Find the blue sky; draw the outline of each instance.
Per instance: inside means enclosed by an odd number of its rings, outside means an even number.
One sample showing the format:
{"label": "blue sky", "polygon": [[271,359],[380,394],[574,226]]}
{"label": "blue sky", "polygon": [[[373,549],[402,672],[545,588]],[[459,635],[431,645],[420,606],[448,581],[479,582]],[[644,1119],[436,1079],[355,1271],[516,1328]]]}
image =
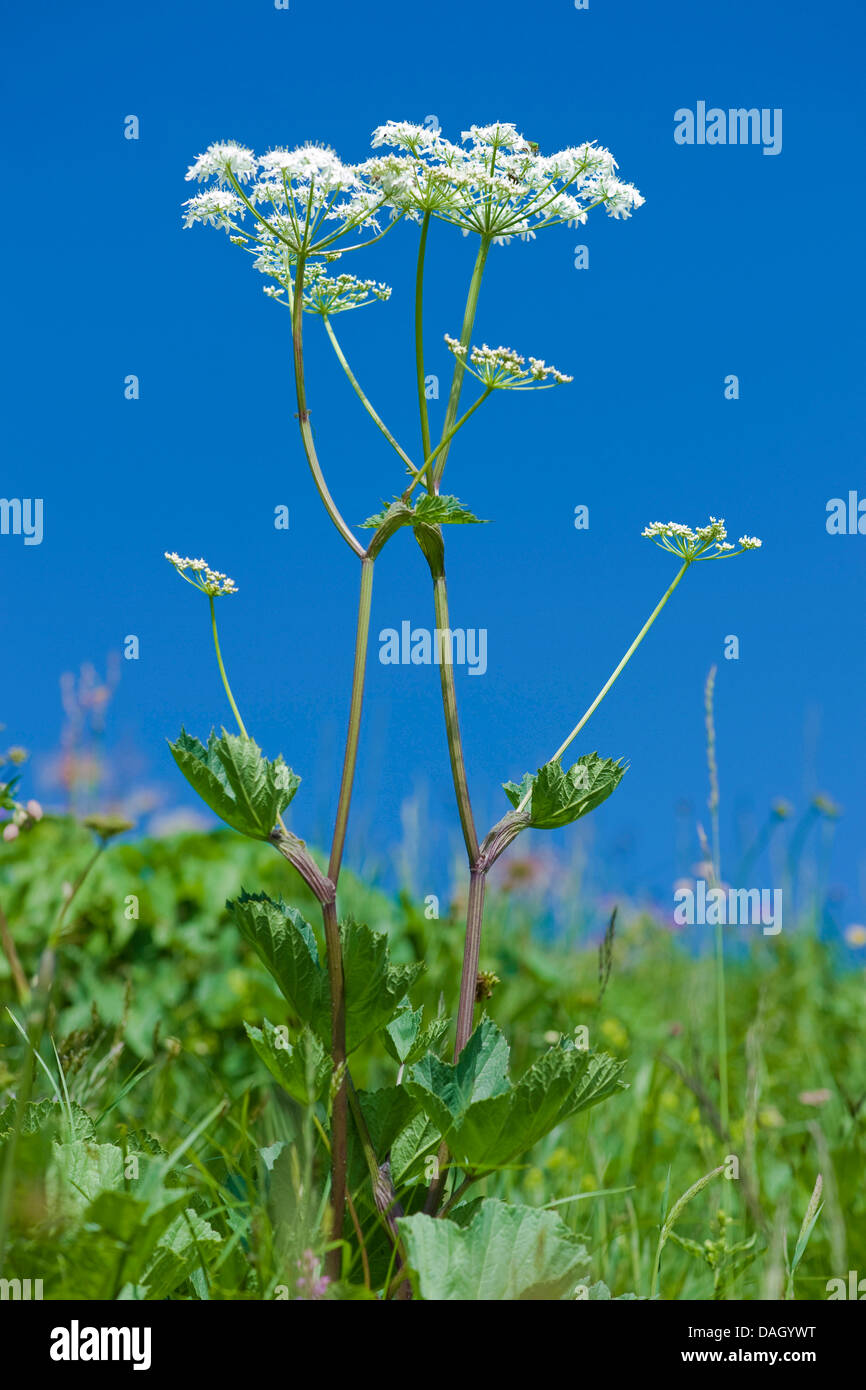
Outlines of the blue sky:
{"label": "blue sky", "polygon": [[[598,859],[598,884],[664,895],[690,861],[693,821],[706,818],[702,683],[715,661],[724,851],[730,873],[742,830],[782,796],[799,810],[820,790],[843,805],[830,872],[842,924],[863,919],[866,884],[863,838],[864,536],[828,536],[826,501],[866,487],[863,465],[862,113],[858,108],[864,17],[856,3],[731,3],[717,7],[593,0],[585,12],[571,4],[378,3],[155,3],[143,7],[46,5],[9,16],[7,259],[3,497],[44,498],[43,544],[0,535],[5,735],[45,756],[59,741],[59,674],[118,651],[126,633],[140,637],[140,660],[124,663],[109,722],[109,744],[137,748],[141,778],[161,784],[169,805],[186,799],[163,742],[183,723],[200,734],[229,717],[211,656],[206,607],[161,560],[164,549],[203,555],[236,578],[241,592],[219,608],[225,656],[247,725],[270,755],[280,751],[304,778],[293,826],[314,840],[326,834],[335,804],[350,668],[358,567],[319,506],[297,438],[285,313],[267,301],[245,258],[216,229],[181,229],[185,168],[213,139],[232,138],[259,149],[314,140],[363,159],[374,125],[434,115],[451,138],[472,123],[509,119],[546,150],[598,138],[648,200],[630,222],[601,217],[493,251],[479,311],[478,337],[545,357],[576,377],[561,391],[494,398],[452,449],[445,487],[494,524],[447,534],[453,624],[488,629],[488,673],[456,672],[471,786],[481,826],[505,810],[498,784],[547,758],[599,688],[674,574],[674,562],[639,535],[657,517],[701,524],[710,512],[765,540],[762,552],[692,571],[577,747],[631,759],[623,787],[584,830],[556,833],[566,848],[577,834]],[[405,532],[377,564],[367,711],[347,863],[386,858],[399,837],[401,802],[423,788],[436,827],[455,824],[435,669],[380,665],[377,634],[384,627],[433,626],[425,566]],[[341,323],[344,346],[380,412],[416,448],[410,306],[417,231],[403,225],[352,268],[394,285],[393,299]],[[359,522],[402,486],[400,467],[364,417],[312,321],[307,334],[309,395],[323,463],[344,515]],[[427,371],[448,372],[442,333],[458,331],[474,246],[443,225],[431,235]],[[783,110],[783,150],[674,143],[674,112],[698,104]],[[443,868],[428,864],[417,891],[444,891]],[[140,377],[140,400],[123,399],[126,374]],[[740,637],[739,661],[723,659],[725,635]],[[276,505],[290,507],[290,530],[273,529]],[[574,507],[590,507],[589,530],[574,530]],[[123,139],[126,115],[139,116],[140,139]],[[574,245],[589,246],[589,269],[574,269]],[[740,399],[724,399],[725,376],[739,376]]]}

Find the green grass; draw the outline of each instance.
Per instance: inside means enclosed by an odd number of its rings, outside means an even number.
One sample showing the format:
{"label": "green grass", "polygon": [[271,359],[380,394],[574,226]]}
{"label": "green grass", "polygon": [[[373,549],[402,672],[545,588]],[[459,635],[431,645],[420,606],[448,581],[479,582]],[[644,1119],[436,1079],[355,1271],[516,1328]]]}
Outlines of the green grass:
{"label": "green grass", "polygon": [[[730,1129],[720,1123],[715,979],[710,928],[692,928],[688,950],[664,924],[622,903],[612,947],[610,977],[600,998],[598,944],[567,938],[545,945],[534,928],[542,908],[532,895],[493,884],[480,965],[500,978],[486,1007],[511,1043],[511,1070],[518,1076],[556,1036],[587,1027],[591,1046],[627,1059],[627,1090],[556,1130],[517,1168],[485,1179],[471,1192],[554,1209],[591,1252],[592,1274],[615,1294],[650,1295],[663,1225],[657,1280],[662,1299],[824,1298],[827,1280],[866,1270],[864,969],[846,967],[805,922],[731,950],[726,971]],[[34,1098],[17,1154],[10,1242],[0,1275],[42,1278],[46,1297],[254,1298],[297,1295],[298,1261],[320,1251],[327,1165],[317,1117],[278,1091],[247,1041],[242,1023],[288,1022],[285,1004],[230,922],[224,904],[241,886],[283,895],[314,921],[314,909],[273,850],[223,831],[107,848],[68,912]],[[71,821],[50,818],[3,851],[0,901],[24,971],[31,978],[61,900],[61,884],[73,881],[92,848],[88,833]],[[428,963],[411,999],[431,1014],[456,1008],[462,943],[459,902],[439,920],[426,920],[423,906],[364,887],[347,872],[341,886],[341,909],[390,934],[395,959]],[[0,1165],[8,1145],[25,1046],[11,1016],[24,1017],[7,958],[0,955]],[[349,1169],[365,1255],[375,1274],[385,1257],[358,1152]],[[352,1062],[358,1087],[394,1085],[397,1067],[378,1041]],[[818,1174],[824,1183],[819,1214],[791,1277],[790,1267]],[[355,1252],[334,1295],[363,1296],[363,1256]],[[674,1213],[678,1200],[731,1156],[739,1162],[739,1178],[711,1177]],[[419,1182],[401,1193],[408,1210],[419,1209],[426,1188]],[[82,1213],[101,1191],[100,1222],[85,1231]]]}

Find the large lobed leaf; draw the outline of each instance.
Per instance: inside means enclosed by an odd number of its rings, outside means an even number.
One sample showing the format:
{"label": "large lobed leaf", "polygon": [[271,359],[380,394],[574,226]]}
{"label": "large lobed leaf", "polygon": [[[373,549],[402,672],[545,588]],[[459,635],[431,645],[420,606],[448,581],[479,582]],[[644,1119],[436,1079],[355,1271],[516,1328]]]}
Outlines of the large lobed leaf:
{"label": "large lobed leaf", "polygon": [[281,814],[290,803],[301,780],[287,765],[280,755],[274,762],[264,758],[259,747],[252,739],[223,732],[220,738],[212,729],[206,746],[182,729],[178,741],[168,744],[176,763],[195,791],[217,815],[233,828],[252,838],[267,839]]}
{"label": "large lobed leaf", "polygon": [[375,932],[367,926],[347,918],[341,925],[346,1007],[347,1050],[351,1052],[371,1035],[390,1021],[410,988],[424,968],[423,964],[396,965],[391,962],[387,934]]}
{"label": "large lobed leaf", "polygon": [[627,769],[622,760],[602,759],[594,752],[580,757],[566,772],[557,760],[546,763],[533,775],[527,772],[520,783],[508,782],[502,785],[514,808],[518,807],[527,793],[532,793],[527,808],[532,828],[560,828],[596,809],[615,790]]}
{"label": "large lobed leaf", "polygon": [[317,943],[311,927],[297,910],[262,894],[244,894],[227,904],[242,935],[255,949],[298,1018],[323,1039],[330,1040],[330,996],[327,975],[319,961]]}
{"label": "large lobed leaf", "polygon": [[[228,905],[243,936],[253,945],[298,1018],[330,1046],[330,992],[327,971],[320,962],[314,932],[298,911],[263,895],[243,894]],[[348,918],[341,926],[346,1015],[347,1050],[351,1052],[392,1019],[409,988],[423,968],[422,964],[398,965],[391,963],[387,936]]]}
{"label": "large lobed leaf", "polygon": [[509,1204],[493,1198],[472,1204],[471,1218],[465,1223],[418,1214],[401,1219],[398,1225],[410,1268],[414,1272],[421,1298],[427,1301],[499,1301],[562,1300],[570,1294],[589,1268],[587,1252],[581,1241],[553,1211]]}
{"label": "large lobed leaf", "polygon": [[502,1033],[489,1018],[484,1018],[453,1066],[430,1054],[412,1068],[403,1083],[441,1132],[458,1165],[473,1170],[491,1170],[512,1163],[560,1123],[624,1088],[620,1076],[624,1065],[603,1054],[594,1054],[576,1049],[570,1044],[554,1047],[538,1059],[515,1085],[508,1077],[508,1048]]}

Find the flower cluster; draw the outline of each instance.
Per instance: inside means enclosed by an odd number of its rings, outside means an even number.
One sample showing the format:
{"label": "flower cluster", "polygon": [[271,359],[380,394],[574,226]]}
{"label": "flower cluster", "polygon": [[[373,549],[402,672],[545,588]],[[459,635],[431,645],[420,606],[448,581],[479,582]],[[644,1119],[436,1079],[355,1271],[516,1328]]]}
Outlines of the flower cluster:
{"label": "flower cluster", "polygon": [[187,228],[198,222],[218,226],[230,234],[233,241],[257,255],[263,250],[279,259],[284,277],[287,269],[299,256],[322,253],[350,233],[380,233],[376,213],[384,204],[382,193],[372,190],[356,168],[343,163],[331,148],[310,144],[291,150],[277,149],[261,155],[230,141],[211,145],[190,167],[185,178],[190,181],[209,182],[210,186],[186,201],[184,221]]}
{"label": "flower cluster", "polygon": [[444,339],[452,353],[463,362],[467,370],[489,390],[500,389],[523,390],[571,382],[573,378],[546,364],[543,360],[530,357],[528,368],[524,358],[511,349],[503,346],[492,348],[486,344],[469,348],[458,340],[446,334]]}
{"label": "flower cluster", "polygon": [[328,275],[323,264],[315,263],[307,268],[304,283],[304,310],[326,317],[365,306],[376,301],[386,302],[393,292],[386,284],[372,280],[362,280],[348,273],[332,276]]}
{"label": "flower cluster", "polygon": [[182,557],[174,552],[165,552],[165,556],[182,578],[212,598],[237,593],[237,588],[233,580],[223,573],[212,569],[205,560]]}
{"label": "flower cluster", "polygon": [[565,223],[582,224],[593,207],[604,206],[612,217],[625,218],[645,201],[636,189],[617,178],[617,165],[611,153],[591,142],[547,155],[540,153],[538,145],[522,137],[511,122],[472,127],[462,133],[462,144],[454,144],[426,126],[390,121],[374,130],[372,147],[388,147],[389,151],[358,166],[368,183],[380,189],[393,212],[417,219],[427,213],[497,242],[506,242],[515,236],[531,238],[539,228]]}
{"label": "flower cluster", "polygon": [[642,535],[653,540],[660,546],[682,559],[691,561],[731,557],[761,547],[762,543],[760,539],[746,535],[739,538],[739,550],[726,540],[727,532],[724,521],[711,516],[708,525],[694,529],[676,522],[653,522],[643,530]]}

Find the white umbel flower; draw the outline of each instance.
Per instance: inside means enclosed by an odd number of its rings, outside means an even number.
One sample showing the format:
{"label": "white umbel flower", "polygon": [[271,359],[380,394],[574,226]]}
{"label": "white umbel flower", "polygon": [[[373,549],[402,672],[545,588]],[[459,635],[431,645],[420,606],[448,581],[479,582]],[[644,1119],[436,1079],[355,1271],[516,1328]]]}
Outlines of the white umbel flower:
{"label": "white umbel flower", "polygon": [[538,145],[520,134],[512,122],[473,126],[463,133],[463,145],[452,144],[438,133],[404,122],[390,122],[374,131],[373,148],[389,145],[394,153],[378,154],[359,167],[367,179],[384,194],[393,213],[417,219],[427,213],[500,243],[516,237],[528,240],[540,227],[583,222],[592,209],[603,206],[614,218],[626,218],[645,201],[638,191],[618,178],[616,162],[610,152],[590,142],[548,155],[541,154]]}
{"label": "white umbel flower", "polygon": [[237,587],[232,579],[225,574],[211,568],[204,559],[183,557],[175,552],[165,552],[165,557],[183,579],[212,598],[237,593]]}
{"label": "white umbel flower", "polygon": [[308,143],[295,149],[274,149],[260,156],[238,144],[227,142],[211,145],[188,170],[187,180],[210,181],[210,186],[185,204],[184,223],[188,227],[197,222],[220,226],[231,234],[232,241],[258,258],[255,268],[272,275],[274,258],[262,260],[260,253],[280,251],[279,279],[285,282],[286,266],[303,257],[324,255],[350,235],[362,241],[373,239],[381,230],[376,214],[385,206],[384,193],[368,184],[357,167],[344,163],[330,147]]}
{"label": "white umbel flower", "polygon": [[543,360],[531,357],[527,368],[525,359],[510,348],[502,346],[493,349],[486,344],[469,348],[458,340],[446,334],[445,341],[451,352],[464,363],[466,370],[475,377],[489,390],[500,389],[521,390],[545,387],[571,382],[573,378],[546,364]]}
{"label": "white umbel flower", "polygon": [[203,154],[199,155],[185,176],[188,181],[202,181],[214,178],[221,184],[230,182],[229,173],[233,174],[236,180],[243,183],[254,176],[259,163],[252,151],[234,142],[219,142],[211,145]]}
{"label": "white umbel flower", "polygon": [[762,543],[759,539],[752,537],[740,537],[739,550],[726,540],[727,532],[724,521],[711,516],[707,525],[693,529],[681,523],[671,522],[653,522],[643,530],[642,535],[653,540],[657,544],[679,558],[690,561],[729,558],[749,550],[760,548]]}

